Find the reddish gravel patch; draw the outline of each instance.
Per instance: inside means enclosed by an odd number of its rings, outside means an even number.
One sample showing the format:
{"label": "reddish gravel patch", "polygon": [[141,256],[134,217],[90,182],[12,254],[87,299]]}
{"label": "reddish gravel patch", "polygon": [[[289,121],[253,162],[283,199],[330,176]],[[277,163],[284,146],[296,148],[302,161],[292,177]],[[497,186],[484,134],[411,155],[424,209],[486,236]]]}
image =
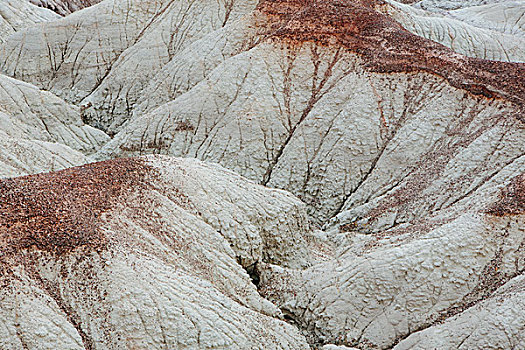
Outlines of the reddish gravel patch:
{"label": "reddish gravel patch", "polygon": [[469,58],[458,54],[446,47],[433,41],[420,37],[409,32],[393,19],[378,10],[382,7],[388,5],[381,0],[262,0],[257,9],[268,18],[270,37],[284,41],[289,47],[307,42],[347,49],[362,56],[368,69],[381,73],[408,72],[423,71],[438,75],[444,78],[453,86],[487,98],[503,98],[514,104],[517,110],[516,117],[525,122],[525,64],[500,62]]}
{"label": "reddish gravel patch", "polygon": [[499,201],[488,209],[487,213],[491,215],[501,217],[509,215],[517,215],[525,213],[525,173],[524,173],[514,178],[508,186],[502,190]]}
{"label": "reddish gravel patch", "polygon": [[150,168],[138,159],[118,159],[109,161],[101,162],[50,173],[0,180],[0,261],[15,256],[23,250],[32,248],[58,255],[66,254],[81,246],[93,250],[103,249],[107,238],[98,230],[100,214],[111,208],[115,201],[124,201],[126,195],[142,184]]}

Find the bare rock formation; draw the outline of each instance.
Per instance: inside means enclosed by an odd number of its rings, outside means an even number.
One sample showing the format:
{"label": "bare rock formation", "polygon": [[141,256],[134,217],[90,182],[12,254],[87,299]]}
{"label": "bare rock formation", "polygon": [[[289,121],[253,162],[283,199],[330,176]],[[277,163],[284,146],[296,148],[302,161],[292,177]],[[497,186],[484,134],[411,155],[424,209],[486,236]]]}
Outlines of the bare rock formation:
{"label": "bare rock formation", "polygon": [[61,143],[88,154],[92,153],[101,147],[110,138],[101,131],[83,123],[80,117],[80,109],[74,105],[68,104],[59,98],[48,92],[42,91],[27,83],[0,75],[0,110],[3,114],[0,120],[0,129],[12,137]]}
{"label": "bare rock formation", "polygon": [[37,6],[49,9],[53,11],[62,16],[65,16],[74,12],[94,5],[100,2],[102,0],[30,0],[31,3]]}
{"label": "bare rock formation", "polygon": [[88,156],[109,140],[108,136],[101,131],[83,123],[80,117],[80,109],[63,101],[49,92],[42,91],[30,84],[0,75],[0,134],[1,138],[0,159],[0,177],[4,177],[31,174],[44,171],[51,171],[82,164],[89,162]]}
{"label": "bare rock formation", "polygon": [[13,138],[0,129],[0,178],[4,178],[50,171],[58,170],[90,162],[91,160],[83,154],[70,148],[62,144],[48,142],[36,140]]}
{"label": "bare rock formation", "polygon": [[394,349],[462,348],[469,349],[476,348],[512,348],[517,349],[525,347],[525,336],[523,336],[523,325],[525,321],[522,311],[525,307],[523,304],[525,300],[525,277],[522,275],[513,279],[498,289],[491,297],[456,316],[447,320],[441,324],[432,327],[420,332],[415,333],[397,345]]}
{"label": "bare rock formation", "polygon": [[443,14],[430,15],[427,11],[420,11],[410,6],[404,5],[392,1],[386,11],[405,28],[413,33],[438,42],[452,49],[456,52],[472,57],[501,61],[518,62],[525,62],[525,54],[523,48],[525,44],[525,39],[522,28],[525,23],[522,19],[525,8],[519,3],[512,1],[491,5],[471,7],[467,7],[461,10],[447,12]]}
{"label": "bare rock formation", "polygon": [[[150,157],[98,163],[48,174],[2,180],[0,184],[0,218],[1,266],[0,317],[2,321],[0,345],[3,349],[38,348],[98,349],[115,348],[166,348],[305,349],[309,347],[296,329],[277,318],[280,312],[275,306],[260,297],[248,274],[239,263],[247,250],[256,261],[266,260],[276,249],[292,245],[300,251],[305,243],[292,237],[307,229],[304,207],[297,199],[281,191],[263,188],[217,166],[209,166],[198,161]],[[301,266],[305,261],[288,254],[284,259],[275,255],[270,261],[291,266]],[[220,214],[228,204],[228,218]],[[222,202],[213,200],[220,194]],[[250,234],[245,229],[252,227]]]}
{"label": "bare rock formation", "polygon": [[[524,68],[521,64],[486,61],[461,56],[442,46],[411,34],[372,7],[346,3],[346,7],[329,2],[303,9],[302,2],[268,2],[261,4],[256,13],[198,41],[192,45],[158,77],[161,81],[151,86],[139,107],[144,111],[131,120],[115,138],[100,150],[98,157],[102,158],[151,152],[194,157],[219,163],[261,183],[291,191],[310,205],[310,213],[322,223],[349,208],[366,204],[406,182],[416,181],[431,168],[442,180],[434,183],[441,190],[452,184],[460,191],[438,192],[445,197],[441,201],[453,200],[468,192],[472,179],[481,182],[523,154],[523,86]],[[484,163],[478,147],[483,144],[485,158],[494,155],[490,169],[477,166]],[[250,28],[264,26],[269,34],[263,36]],[[197,57],[198,63],[184,70],[190,57]],[[447,167],[459,162],[465,162],[449,170],[455,174],[443,174]],[[233,32],[252,34],[251,38],[234,36]],[[208,63],[207,57],[225,57],[224,61],[212,60]],[[418,182],[422,190],[433,182]],[[505,151],[494,153],[499,142]],[[208,74],[200,68],[209,64]],[[246,48],[245,42],[257,43]],[[216,48],[225,47],[224,54]]]}
{"label": "bare rock formation", "polygon": [[[334,258],[303,271],[299,271],[269,266],[262,267],[261,292],[282,308],[285,313],[311,335],[310,342],[314,344],[332,343],[363,348],[386,349],[397,345],[400,349],[419,348],[457,348],[471,333],[473,337],[464,344],[465,348],[479,347],[512,349],[523,342],[524,318],[516,315],[523,313],[523,305],[517,301],[524,290],[523,285],[512,280],[521,280],[525,271],[524,176],[512,176],[523,169],[523,162],[509,167],[482,186],[475,194],[452,207],[424,218],[384,229],[376,233],[367,233],[367,223],[361,230],[358,223],[348,224],[330,232],[337,252]],[[492,311],[496,313],[490,317],[485,313]]]}
{"label": "bare rock formation", "polygon": [[132,110],[136,100],[142,93],[142,89],[155,72],[171,59],[179,51],[206,34],[222,27],[253,9],[257,0],[218,1],[214,0],[199,1],[187,0],[179,1],[157,0],[140,1],[116,0],[103,2],[96,6],[39,27],[33,27],[12,36],[0,51],[1,69],[10,75],[44,88],[69,101],[86,107],[86,117],[92,125],[114,133]]}
{"label": "bare rock formation", "polygon": [[450,10],[455,10],[465,8],[480,6],[490,4],[496,4],[500,3],[509,2],[508,0],[429,0],[413,1],[409,0],[410,3],[415,3],[414,6],[424,9],[428,11],[436,12],[440,12]]}
{"label": "bare rock formation", "polygon": [[[524,7],[520,1],[489,1],[295,0],[106,0],[63,18],[25,2],[7,1],[9,9],[32,8],[19,24],[0,31],[0,148],[0,178],[102,161],[67,170],[0,181],[0,235],[1,261],[0,348],[142,348],[337,349],[520,348],[524,347],[525,201],[525,64]],[[153,153],[165,156],[108,160]]]}
{"label": "bare rock formation", "polygon": [[0,44],[4,42],[8,36],[12,34],[36,23],[40,23],[55,20],[60,16],[48,10],[39,8],[29,3],[25,0],[3,0],[0,4]]}

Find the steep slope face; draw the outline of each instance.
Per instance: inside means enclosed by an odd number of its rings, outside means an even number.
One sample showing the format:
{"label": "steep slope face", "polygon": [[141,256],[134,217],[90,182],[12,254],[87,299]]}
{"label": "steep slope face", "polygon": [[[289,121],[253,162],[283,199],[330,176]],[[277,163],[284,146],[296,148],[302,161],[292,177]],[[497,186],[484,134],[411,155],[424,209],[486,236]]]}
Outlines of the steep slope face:
{"label": "steep slope face", "polygon": [[[407,349],[452,348],[463,348],[467,349],[478,348],[513,348],[517,349],[525,347],[525,336],[523,336],[523,326],[525,322],[523,314],[521,310],[525,309],[525,276],[523,275],[510,281],[498,290],[487,300],[440,325],[435,326],[412,335],[395,347],[396,350]],[[477,320],[474,325],[472,318]]]}
{"label": "steep slope face", "polygon": [[[189,1],[170,1],[164,12],[151,25],[144,34],[136,43],[123,52],[106,78],[80,102],[84,108],[85,120],[96,125],[111,134],[118,132],[121,126],[132,114],[139,99],[144,96],[144,90],[154,76],[166,65],[177,60],[177,54],[208,33],[214,32],[252,11],[258,2],[257,0],[223,0]],[[246,46],[254,45],[247,41]],[[106,29],[111,31],[111,26]]]}
{"label": "steep slope face", "polygon": [[[351,206],[361,205],[391,190],[402,181],[414,181],[419,175],[413,170],[435,168],[437,177],[443,176],[443,185],[486,178],[492,171],[477,165],[479,160],[466,158],[464,148],[476,149],[485,138],[493,141],[484,144],[486,157],[492,157],[495,172],[524,152],[522,122],[524,65],[483,61],[460,56],[441,46],[412,35],[401,28],[398,24],[369,7],[346,2],[341,6],[331,2],[309,8],[300,2],[269,2],[262,4],[257,13],[197,42],[181,54],[180,64],[169,65],[169,73],[158,75],[159,82],[151,86],[139,108],[152,111],[130,121],[123,130],[98,153],[101,158],[149,152],[188,156],[217,162],[263,184],[287,189],[298,195],[311,206],[311,214],[323,222]],[[459,197],[469,189],[458,185],[458,190],[440,193],[444,201]],[[467,162],[454,174],[441,174],[447,166],[460,161]],[[225,57],[224,62],[211,60],[209,72],[202,79],[202,68],[212,56]],[[251,28],[264,26],[268,34],[262,38]],[[197,57],[197,63],[186,71],[182,68],[192,57]],[[505,152],[495,152],[498,144],[505,145]],[[251,37],[229,35],[233,32],[246,33]],[[175,96],[173,101],[154,109],[154,105],[168,101]],[[246,48],[245,42],[258,43],[252,48]],[[436,157],[440,158],[439,166],[434,164]],[[207,42],[217,37],[217,44]],[[332,26],[337,21],[344,26]]]}
{"label": "steep slope face", "polygon": [[410,6],[404,5],[392,1],[386,11],[407,29],[413,33],[438,42],[452,49],[456,52],[472,57],[501,61],[518,62],[525,62],[525,56],[523,49],[525,41],[521,28],[525,22],[521,21],[525,8],[521,5],[512,1],[499,4],[476,7],[467,7],[462,10],[447,12],[443,15],[431,15],[427,12],[417,10]]}
{"label": "steep slope face", "polygon": [[[200,158],[229,168],[263,185],[285,189],[301,198],[320,230],[310,237],[304,205],[283,191],[264,189],[228,171],[193,160],[150,159],[106,162],[59,173],[6,181],[4,227],[6,263],[9,287],[21,292],[22,298],[5,288],[3,311],[7,348],[60,340],[65,347],[117,348],[121,343],[137,347],[307,348],[297,329],[276,320],[281,311],[259,296],[244,269],[259,283],[259,292],[275,303],[314,346],[371,348],[488,347],[519,348],[523,342],[524,311],[521,299],[524,268],[525,64],[479,59],[523,60],[520,17],[506,18],[503,5],[494,2],[494,19],[482,9],[469,6],[437,15],[382,0],[148,1],[112,0],[61,19],[16,33],[0,49],[0,64],[5,73],[33,83],[32,93],[61,108],[53,114],[66,116],[43,132],[50,119],[47,110],[20,99],[0,115],[11,126],[20,118],[28,126],[4,128],[18,156],[3,161],[9,175],[33,144],[14,145],[17,135],[31,135],[52,151],[48,141],[59,141],[102,159],[151,153]],[[74,141],[85,122],[116,134],[107,144]],[[33,309],[57,321],[57,328],[32,314]],[[26,162],[36,169],[45,167],[46,156]],[[52,164],[66,165],[72,156],[59,156]],[[28,213],[25,191],[37,202]],[[56,96],[38,90],[50,89]]]}
{"label": "steep slope face", "polygon": [[[30,174],[46,171],[52,171],[82,164],[92,161],[87,156],[102,146],[109,138],[106,134],[83,123],[80,117],[80,109],[66,102],[49,92],[41,90],[35,86],[0,74],[0,178]],[[46,9],[36,7],[24,0],[5,0],[0,5],[0,44],[11,35],[39,23],[57,20],[59,16]]]}
{"label": "steep slope face", "polygon": [[0,119],[0,129],[12,137],[60,143],[88,154],[94,152],[110,139],[103,132],[85,124],[81,121],[78,107],[68,104],[59,98],[48,92],[39,90],[33,85],[0,75],[0,111],[2,115]]}
{"label": "steep slope face", "polygon": [[0,75],[0,134],[1,138],[0,159],[0,177],[16,176],[40,172],[57,170],[68,167],[83,164],[90,160],[85,156],[91,154],[109,140],[108,136],[101,131],[84,124],[80,118],[79,108],[66,103],[59,98],[48,92],[39,90],[33,85]]}
{"label": "steep slope face", "polygon": [[495,30],[504,33],[513,35],[517,37],[525,37],[525,19],[523,15],[525,13],[525,9],[520,1],[504,1],[492,4],[488,4],[484,6],[467,7],[463,9],[447,12],[447,16],[457,19],[478,27]]}
{"label": "steep slope face", "polygon": [[48,10],[39,8],[30,4],[25,0],[3,0],[0,4],[0,44],[2,43],[12,34],[36,23],[39,23],[58,19],[58,15]]}
{"label": "steep slope face", "polygon": [[[524,168],[525,138],[523,123],[523,64],[492,62],[464,57],[442,46],[412,35],[391,19],[381,15],[381,2],[325,2],[267,1],[260,4],[258,11],[194,43],[156,77],[139,107],[149,113],[134,117],[99,154],[100,158],[151,152],[197,157],[219,163],[261,183],[290,190],[308,203],[311,215],[325,223],[328,236],[338,251],[335,258],[304,271],[262,266],[262,293],[280,306],[290,318],[310,335],[309,342],[318,345],[329,343],[364,348],[390,348],[411,334],[454,316],[468,318],[469,313],[483,315],[483,301],[501,285],[524,272],[524,226],[522,210],[493,215],[485,213],[498,199],[498,190],[518,180]],[[520,318],[512,328],[510,344],[519,344],[523,323]],[[483,325],[499,336],[502,329],[489,322]],[[471,338],[472,344],[487,342],[481,334]],[[522,311],[521,304],[511,297],[512,307]],[[194,62],[186,71],[184,63]]]}
{"label": "steep slope face", "polygon": [[[234,22],[252,11],[259,2],[254,0],[188,1],[176,1],[170,0],[133,2],[122,0],[106,1],[80,14],[74,14],[63,20],[28,29],[16,34],[0,49],[0,67],[6,74],[32,83],[54,93],[70,102],[82,105],[85,121],[112,134],[118,132],[121,126],[133,113],[140,100],[144,98],[143,91],[147,86],[155,83],[156,74],[177,64],[176,56],[193,43],[207,34]],[[511,61],[524,61],[523,51],[524,39],[511,33],[502,34],[489,28],[479,28],[461,21],[433,16],[415,11],[412,7],[378,1],[373,6],[376,11],[390,14],[410,31],[439,42],[450,47],[457,52],[473,57]],[[243,43],[244,49],[253,47],[256,43],[250,40],[249,32]],[[267,27],[264,23],[259,22],[254,28],[243,28],[254,32]],[[353,0],[341,1],[342,7],[354,9]],[[210,69],[209,62],[203,62],[205,71]],[[483,14],[478,15],[470,16],[483,21]],[[299,6],[310,6],[308,0]],[[323,7],[322,2],[318,2],[315,6]],[[238,39],[242,32],[234,34]]]}
{"label": "steep slope face", "polygon": [[[78,102],[99,84],[110,71],[113,64],[127,47],[136,41],[141,34],[165,8],[165,4],[157,1],[121,1],[102,2],[99,6],[86,9],[83,13],[75,13],[62,19],[48,23],[42,26],[32,27],[16,33],[2,48],[3,65],[1,69],[11,76],[34,84],[40,88],[49,90],[69,101]],[[109,23],[111,27],[109,31],[104,29]]]}
{"label": "steep slope face", "polygon": [[0,50],[0,68],[9,75],[27,81],[52,92],[70,102],[83,105],[85,118],[92,125],[113,132],[124,122],[147,81],[180,50],[207,33],[218,29],[253,9],[258,1],[254,0],[189,1],[158,0],[142,1],[115,0],[103,2],[94,7],[40,27],[33,27],[13,36]]}
{"label": "steep slope face", "polygon": [[62,144],[46,142],[44,141],[13,138],[0,129],[0,178],[4,178],[50,171],[58,170],[87,163],[93,161],[81,153],[70,148]]}
{"label": "steep slope face", "polygon": [[312,343],[331,343],[375,349],[391,348],[399,342],[398,348],[455,348],[472,333],[464,348],[481,347],[511,349],[524,342],[523,333],[525,321],[522,317],[513,318],[513,314],[523,313],[523,306],[518,297],[524,290],[520,283],[514,288],[502,287],[510,292],[501,295],[496,289],[515,277],[520,281],[525,274],[525,226],[524,175],[516,176],[524,167],[523,161],[509,167],[483,185],[475,195],[447,209],[419,221],[415,220],[377,233],[368,233],[357,226],[349,225],[330,232],[337,243],[338,251],[335,258],[302,272],[269,266],[262,268],[261,292],[276,304],[310,334]]}
{"label": "steep slope face", "polygon": [[100,0],[30,0],[32,4],[41,7],[46,8],[55,12],[62,16],[65,16],[81,9],[92,6],[102,1]]}
{"label": "steep slope face", "polygon": [[496,4],[506,2],[509,0],[444,0],[422,0],[420,1],[408,1],[414,4],[415,7],[419,7],[426,10],[436,12],[441,12],[449,10],[455,10],[465,8],[478,6],[490,4]]}
{"label": "steep slope face", "polygon": [[237,261],[243,263],[268,260],[288,266],[301,266],[307,262],[288,253],[283,259],[278,254],[282,247],[305,248],[302,234],[307,230],[303,204],[283,191],[265,189],[217,166],[208,166],[198,161],[151,157],[98,163],[59,172],[1,181],[0,188],[1,296],[0,317],[2,321],[0,344],[3,349],[36,348],[100,349],[125,347],[134,348],[210,348],[217,347],[235,349],[259,348],[270,349],[307,349],[304,338],[291,326],[277,319],[280,310],[259,296],[248,275]]}

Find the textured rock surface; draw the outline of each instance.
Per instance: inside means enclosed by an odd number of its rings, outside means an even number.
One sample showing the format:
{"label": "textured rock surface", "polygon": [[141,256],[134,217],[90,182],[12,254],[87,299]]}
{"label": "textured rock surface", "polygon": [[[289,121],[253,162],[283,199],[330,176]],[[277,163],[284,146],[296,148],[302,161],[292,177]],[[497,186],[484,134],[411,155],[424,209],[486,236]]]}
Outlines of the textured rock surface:
{"label": "textured rock surface", "polygon": [[60,143],[85,153],[92,153],[108,141],[109,137],[99,130],[85,124],[81,121],[78,107],[66,103],[59,98],[48,92],[40,90],[30,84],[0,75],[0,129],[12,137]]}
{"label": "textured rock surface", "polygon": [[213,0],[199,1],[187,0],[181,1],[153,0],[143,1],[114,0],[103,2],[80,13],[75,13],[63,19],[17,33],[4,45],[0,53],[1,69],[11,75],[51,91],[70,102],[81,103],[85,108],[84,115],[95,126],[114,132],[128,116],[147,81],[178,52],[205,34],[218,29],[254,9],[256,0]]}
{"label": "textured rock surface", "polygon": [[85,156],[92,153],[107,141],[109,137],[101,131],[85,124],[81,121],[78,107],[66,103],[59,98],[48,92],[40,90],[33,85],[0,75],[0,177],[4,177],[31,174],[44,171],[51,171],[82,164],[91,161]]}
{"label": "textured rock surface", "polygon": [[481,28],[485,28],[495,30],[503,33],[510,34],[520,37],[525,37],[525,20],[523,16],[525,9],[521,1],[505,1],[483,6],[469,7],[448,12],[447,15]]}
{"label": "textured rock surface", "polygon": [[[332,343],[375,348],[389,348],[407,336],[466,310],[458,317],[470,323],[471,329],[478,325],[473,315],[479,314],[482,319],[484,300],[498,287],[515,276],[523,275],[525,267],[523,214],[499,218],[472,213],[450,218],[438,218],[446,224],[431,222],[409,225],[399,230],[384,230],[381,235],[367,235],[351,234],[345,237],[347,242],[338,242],[339,252],[335,259],[315,266],[303,272],[268,267],[262,278],[262,292],[279,306],[311,334],[313,343]],[[496,322],[483,325],[484,331],[498,336],[493,338],[479,333],[470,341],[489,344],[488,348],[502,346],[498,337],[508,335],[509,339],[504,348],[514,348],[510,344],[522,343],[523,317],[513,318],[512,313],[522,313],[523,307],[514,296],[507,301],[510,309],[501,319],[513,319],[512,326],[507,327]],[[428,336],[429,345],[441,338],[436,334]],[[452,334],[448,341],[460,341],[464,335],[458,333],[456,339]],[[432,332],[433,327],[421,334]]]}
{"label": "textured rock surface", "polygon": [[107,0],[63,18],[23,1],[1,3],[20,19],[19,26],[0,31],[0,170],[0,178],[38,172],[100,160],[153,153],[187,158],[156,156],[108,161],[48,174],[0,181],[0,236],[1,258],[0,348],[209,348],[368,349],[491,348],[518,349],[524,347],[525,199],[525,86],[523,1],[454,1],[312,0]]}
{"label": "textured rock surface", "polygon": [[0,4],[0,43],[4,42],[8,36],[29,26],[38,23],[55,20],[58,18],[58,15],[48,10],[39,8],[30,4],[25,0],[3,0]]}
{"label": "textured rock surface", "polygon": [[[348,4],[345,10],[332,8],[330,3],[301,12],[302,18],[291,21],[286,12],[297,13],[300,4],[294,3],[288,10],[273,6],[285,6],[277,2],[267,2],[256,14],[221,30],[196,42],[181,54],[181,58],[166,66],[169,72],[157,75],[160,81],[149,88],[139,108],[150,113],[139,113],[97,155],[102,158],[151,152],[194,157],[219,163],[261,183],[290,190],[310,205],[310,213],[323,222],[351,206],[359,206],[393,189],[402,181],[414,181],[419,176],[416,169],[436,168],[436,176],[449,165],[455,167],[450,179],[435,185],[458,184],[457,179],[466,183],[477,177],[481,181],[491,174],[477,165],[482,159],[466,156],[468,145],[475,154],[483,139],[493,140],[492,146],[484,142],[486,156],[493,154],[500,135],[506,151],[495,153],[495,172],[524,152],[522,120],[523,112],[523,65],[491,62],[466,58],[442,47],[409,34],[392,21],[369,8]],[[273,35],[264,39],[253,28],[260,28],[264,23]],[[209,74],[202,70],[210,56],[226,58],[221,62],[211,60]],[[470,187],[465,184],[458,192],[443,192],[446,198],[468,192]],[[385,51],[380,39],[368,39],[373,35],[383,36],[393,47]],[[330,23],[340,20],[339,15],[348,19],[348,26],[331,27]],[[353,25],[366,25],[368,19],[372,25],[351,36]],[[189,57],[197,57],[198,63],[185,70]],[[253,34],[251,38],[237,38],[232,32]],[[326,18],[317,12],[329,13]],[[419,50],[426,44],[427,51]]]}
{"label": "textured rock surface", "polygon": [[408,1],[411,3],[415,3],[414,6],[430,11],[435,12],[439,12],[449,10],[455,10],[459,9],[479,6],[489,4],[511,2],[507,0],[425,0],[419,1]]}
{"label": "textured rock surface", "polygon": [[9,136],[0,130],[0,178],[17,176],[57,170],[87,163],[91,160],[81,153],[61,144],[46,142],[42,141],[14,138]]}
{"label": "textured rock surface", "polygon": [[[303,204],[279,190],[265,189],[217,166],[209,166],[194,160],[171,159],[151,157],[93,164],[60,172],[2,181],[0,199],[1,284],[1,329],[0,344],[3,349],[36,348],[79,348],[104,349],[110,347],[166,348],[301,349],[308,347],[303,338],[293,327],[277,319],[280,310],[259,296],[248,275],[237,262],[236,240],[244,240],[243,249],[252,248],[254,258],[260,259],[276,248],[265,234],[270,231],[281,239],[282,246],[293,243],[299,250],[302,246],[287,229],[293,227],[298,235],[306,226]],[[251,237],[243,238],[242,226],[235,219],[247,227],[254,226]],[[230,220],[218,216],[228,203]],[[293,265],[303,263],[288,254],[286,262]],[[286,213],[291,211],[299,213],[288,220]],[[212,200],[222,193],[222,203]],[[255,206],[260,210],[256,217],[252,216]],[[266,248],[259,249],[262,241]]]}
{"label": "textured rock surface", "polygon": [[102,0],[30,0],[33,4],[38,6],[49,9],[63,16],[65,16],[71,13],[96,4]]}
{"label": "textured rock surface", "polygon": [[525,307],[525,276],[522,275],[508,282],[497,290],[490,298],[439,325],[430,328],[412,335],[397,345],[394,349],[418,349],[441,348],[462,348],[466,349],[481,348],[487,349],[494,348],[504,348],[517,349],[525,347],[525,338],[523,334],[525,321],[522,311]]}
{"label": "textured rock surface", "polygon": [[525,11],[525,7],[522,3],[512,1],[484,6],[468,7],[461,10],[447,12],[443,14],[431,16],[428,12],[417,10],[409,6],[400,4],[392,0],[391,5],[386,11],[402,24],[404,28],[416,34],[438,42],[452,49],[456,52],[472,57],[494,60],[514,62],[525,62],[525,56],[523,48],[525,46],[525,39],[522,28],[525,24],[522,16]]}

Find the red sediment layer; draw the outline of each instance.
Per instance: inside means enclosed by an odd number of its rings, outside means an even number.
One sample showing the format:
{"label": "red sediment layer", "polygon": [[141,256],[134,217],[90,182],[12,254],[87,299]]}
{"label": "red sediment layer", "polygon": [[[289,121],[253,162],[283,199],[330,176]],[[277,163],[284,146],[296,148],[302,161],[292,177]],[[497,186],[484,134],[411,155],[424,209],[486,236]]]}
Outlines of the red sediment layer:
{"label": "red sediment layer", "polygon": [[96,250],[103,249],[107,239],[98,229],[99,216],[110,208],[117,199],[125,200],[125,195],[142,182],[148,170],[147,166],[137,159],[117,159],[50,173],[0,180],[0,261],[14,255],[25,249],[33,248],[59,255],[63,255],[81,246]]}
{"label": "red sediment layer", "polygon": [[500,217],[511,215],[517,215],[525,213],[525,173],[524,173],[514,178],[508,186],[501,191],[499,200],[490,207],[487,212],[488,214]]}
{"label": "red sediment layer", "polygon": [[503,98],[513,103],[517,110],[517,116],[521,121],[525,121],[525,64],[491,61],[466,57],[458,54],[443,45],[410,33],[394,20],[378,10],[387,4],[380,0],[262,0],[257,9],[268,18],[269,24],[270,36],[285,41],[291,45],[313,42],[319,45],[333,46],[345,48],[362,56],[368,69],[375,72],[386,73],[424,71],[438,75],[448,80],[451,85],[488,98]]}

